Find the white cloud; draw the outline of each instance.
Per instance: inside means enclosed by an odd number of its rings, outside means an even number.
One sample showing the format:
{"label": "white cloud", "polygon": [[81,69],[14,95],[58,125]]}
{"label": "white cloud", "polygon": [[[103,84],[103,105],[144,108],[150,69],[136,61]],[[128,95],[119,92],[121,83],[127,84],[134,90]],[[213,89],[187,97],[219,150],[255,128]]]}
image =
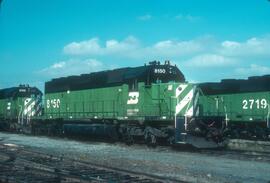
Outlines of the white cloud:
{"label": "white cloud", "polygon": [[236,56],[247,57],[255,56],[256,57],[269,57],[270,55],[270,36],[265,36],[263,37],[254,37],[247,40],[243,42],[232,41],[228,41],[228,40],[222,42],[220,48],[219,47],[219,52],[224,55]]}
{"label": "white cloud", "polygon": [[[170,19],[171,18],[175,18],[177,20],[192,22],[194,22],[199,20],[203,17],[199,16],[195,16],[190,14],[179,14],[175,16],[171,16],[167,15],[163,16],[164,17],[168,19],[168,18]],[[148,21],[152,19],[153,17],[153,16],[149,14],[144,14],[146,15],[138,16],[137,19],[143,21]]]}
{"label": "white cloud", "polygon": [[235,69],[235,73],[242,76],[260,75],[270,74],[270,67],[258,65],[256,64],[252,64],[248,67],[244,67]]}
{"label": "white cloud", "polygon": [[231,59],[232,58],[227,58],[223,56],[214,54],[202,54],[204,55],[199,55],[192,58],[191,59],[186,61],[185,64],[186,66],[195,67],[218,67],[231,66],[235,64],[235,60]]}
{"label": "white cloud", "polygon": [[151,19],[153,17],[149,14],[145,14],[147,15],[144,15],[137,17],[139,20],[146,21]]}
{"label": "white cloud", "polygon": [[184,41],[180,41],[164,40],[166,41],[161,41],[156,43],[152,46],[148,48],[149,52],[157,55],[168,56],[177,56],[193,54],[199,52],[203,50],[203,44],[198,40]]}
{"label": "white cloud", "polygon": [[179,41],[171,40],[166,40],[157,42],[152,45],[146,46],[141,45],[139,40],[132,36],[130,36],[125,39],[121,41],[114,39],[105,41],[104,47],[101,45],[98,38],[93,38],[87,41],[73,42],[67,45],[63,49],[63,53],[70,55],[114,55],[120,57],[134,58],[157,57],[167,57],[187,55],[199,52],[204,49],[204,44],[202,40]]}
{"label": "white cloud", "polygon": [[[256,61],[270,60],[270,36],[254,37],[242,42],[230,40],[219,41],[210,36],[203,37],[189,40],[172,40],[174,39],[161,40],[148,45],[143,45],[140,40],[132,36],[130,36],[122,40],[113,39],[101,41],[97,38],[93,38],[85,41],[75,42],[66,45],[63,49],[64,53],[71,56],[89,56],[118,57],[130,59],[150,60],[155,59],[166,60],[164,59],[179,60],[183,60],[186,66],[207,67],[215,67],[230,66],[248,63],[250,64]],[[63,67],[63,63],[58,63],[53,67]]]}
{"label": "white cloud", "polygon": [[93,38],[88,40],[79,42],[74,42],[70,43],[64,47],[63,52],[64,50],[64,53],[75,55],[92,54],[102,54],[101,49],[100,47],[98,38]]}
{"label": "white cloud", "polygon": [[99,43],[99,39],[97,38],[93,38],[86,41],[74,42],[68,44],[63,48],[63,52],[66,54],[73,55],[106,55],[115,53],[120,54],[129,50],[135,49],[139,46],[139,41],[135,38],[131,36],[130,36],[123,40],[124,41],[119,41],[114,39],[106,41],[105,45],[103,46]]}
{"label": "white cloud", "polygon": [[72,75],[76,75],[93,72],[102,70],[108,68],[103,63],[97,60],[93,59],[80,60],[76,59],[71,59],[66,61],[62,61],[52,64],[52,65],[37,72],[40,75],[48,77],[59,77]]}
{"label": "white cloud", "polygon": [[114,39],[106,41],[105,47],[103,48],[102,48],[104,53],[106,54],[110,54],[115,53],[120,54],[124,52],[130,51],[138,48],[139,46],[139,42],[135,37],[131,36],[130,36],[125,39],[126,40],[120,41]]}
{"label": "white cloud", "polygon": [[226,49],[233,49],[238,48],[242,45],[240,43],[233,41],[225,41],[221,43],[222,47]]}
{"label": "white cloud", "polygon": [[50,67],[53,69],[63,68],[66,64],[66,62],[59,62],[54,64]]}
{"label": "white cloud", "polygon": [[179,15],[175,16],[175,19],[180,20],[186,20],[190,22],[194,22],[202,18],[199,16],[195,16],[188,14],[184,15],[186,14],[177,14]]}

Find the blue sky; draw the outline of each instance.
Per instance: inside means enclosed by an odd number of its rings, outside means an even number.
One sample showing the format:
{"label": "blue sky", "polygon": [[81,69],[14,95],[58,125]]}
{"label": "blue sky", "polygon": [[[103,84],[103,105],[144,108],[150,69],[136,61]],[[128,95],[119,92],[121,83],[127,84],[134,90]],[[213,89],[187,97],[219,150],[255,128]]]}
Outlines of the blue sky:
{"label": "blue sky", "polygon": [[0,9],[0,88],[12,86],[22,83],[28,83],[43,88],[43,83],[51,78],[78,74],[107,69],[130,66],[138,66],[153,60],[170,60],[180,68],[190,82],[217,81],[224,78],[245,78],[252,75],[259,75],[270,74],[270,2],[266,0],[248,0],[244,1],[222,0],[217,1],[185,0],[168,0],[164,1],[154,0],[120,0],[116,1],[102,0],[80,0],[76,1],[66,0],[3,0]]}

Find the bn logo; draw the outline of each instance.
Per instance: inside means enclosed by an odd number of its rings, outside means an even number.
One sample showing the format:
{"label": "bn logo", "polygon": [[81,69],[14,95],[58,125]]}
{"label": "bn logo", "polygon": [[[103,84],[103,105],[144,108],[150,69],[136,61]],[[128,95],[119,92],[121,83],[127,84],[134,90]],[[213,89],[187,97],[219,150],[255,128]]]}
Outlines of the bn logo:
{"label": "bn logo", "polygon": [[137,104],[139,100],[139,92],[129,92],[129,94],[127,104]]}

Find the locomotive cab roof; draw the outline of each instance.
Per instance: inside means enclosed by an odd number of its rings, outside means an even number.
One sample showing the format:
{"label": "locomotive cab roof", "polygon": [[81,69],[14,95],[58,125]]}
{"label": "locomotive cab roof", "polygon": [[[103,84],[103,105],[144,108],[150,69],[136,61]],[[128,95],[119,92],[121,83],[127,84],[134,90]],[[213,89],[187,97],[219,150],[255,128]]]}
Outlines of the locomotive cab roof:
{"label": "locomotive cab roof", "polygon": [[59,92],[88,89],[95,88],[110,87],[115,86],[119,86],[123,84],[128,84],[131,88],[135,84],[139,82],[143,82],[147,85],[151,85],[153,83],[181,82],[185,82],[185,78],[181,71],[177,67],[176,65],[171,65],[169,61],[165,61],[165,64],[161,64],[157,61],[153,61],[147,65],[136,67],[128,67],[91,73],[87,74],[83,74],[76,76],[72,76],[57,78],[52,80],[45,83],[45,93],[50,93]]}
{"label": "locomotive cab roof", "polygon": [[14,87],[2,89],[0,91],[0,99],[14,98],[19,97],[30,97],[32,95],[42,95],[42,93],[39,89],[35,87],[31,87],[28,85],[19,85],[18,87]]}

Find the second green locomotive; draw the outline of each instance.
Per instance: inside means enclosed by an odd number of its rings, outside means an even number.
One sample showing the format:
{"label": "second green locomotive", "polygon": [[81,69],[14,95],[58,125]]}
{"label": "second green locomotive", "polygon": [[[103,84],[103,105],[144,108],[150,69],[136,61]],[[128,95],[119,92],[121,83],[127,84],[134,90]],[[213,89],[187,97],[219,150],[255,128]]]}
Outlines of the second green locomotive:
{"label": "second green locomotive", "polygon": [[270,99],[270,75],[255,77],[251,77],[246,80],[241,80],[231,79],[223,80],[219,83],[203,83],[199,85],[202,95],[199,100],[200,110],[200,116],[220,116],[224,118],[226,122],[226,128],[224,134],[233,138],[240,138],[263,139],[268,140],[270,133],[269,129],[270,127],[270,109],[269,105]]}
{"label": "second green locomotive", "polygon": [[40,90],[35,87],[31,87],[27,85],[21,85],[17,87],[8,88],[0,90],[0,128],[5,129],[11,129],[22,130],[22,128],[29,125],[33,118],[34,118],[38,117],[42,115],[42,94]]}

